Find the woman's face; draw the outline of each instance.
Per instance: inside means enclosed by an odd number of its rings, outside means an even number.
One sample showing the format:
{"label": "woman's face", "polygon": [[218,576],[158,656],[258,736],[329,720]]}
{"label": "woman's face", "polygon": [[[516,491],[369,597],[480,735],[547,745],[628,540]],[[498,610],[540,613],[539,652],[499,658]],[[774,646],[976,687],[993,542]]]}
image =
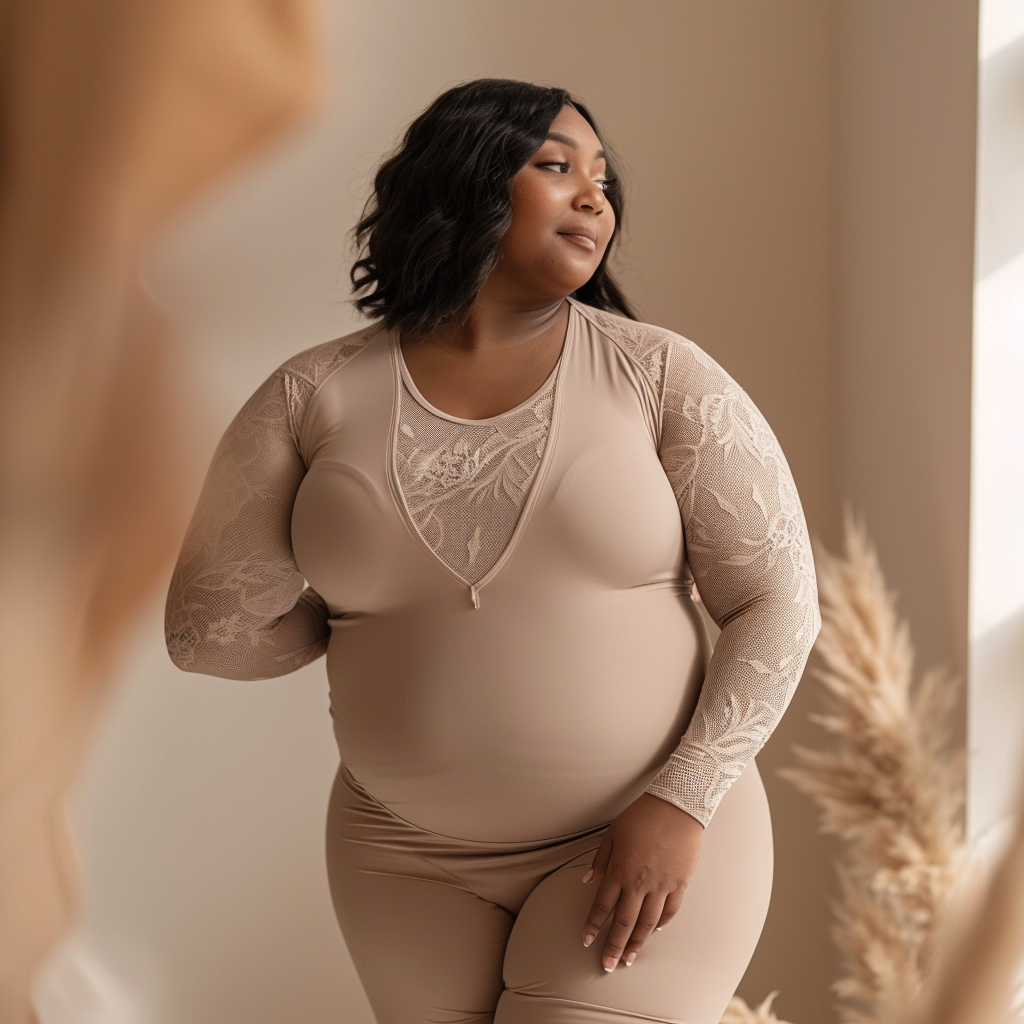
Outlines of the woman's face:
{"label": "woman's face", "polygon": [[499,246],[500,261],[495,270],[522,298],[551,301],[563,298],[588,281],[601,261],[613,232],[616,217],[603,192],[606,167],[600,140],[588,122],[572,107],[565,105],[551,124],[547,139],[512,180],[512,222]]}

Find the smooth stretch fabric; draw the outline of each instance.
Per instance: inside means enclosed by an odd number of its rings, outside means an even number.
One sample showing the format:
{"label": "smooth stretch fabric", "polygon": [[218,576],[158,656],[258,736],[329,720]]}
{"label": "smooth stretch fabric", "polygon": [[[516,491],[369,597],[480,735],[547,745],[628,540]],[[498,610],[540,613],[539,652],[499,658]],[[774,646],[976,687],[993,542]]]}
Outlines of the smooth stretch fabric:
{"label": "smooth stretch fabric", "polygon": [[475,842],[439,836],[403,821],[366,792],[342,765],[334,785],[327,825],[328,865],[336,913],[379,1024],[632,1024],[648,1020],[676,1024],[717,1024],[753,953],[768,909],[772,878],[772,843],[768,806],[756,765],[751,763],[726,794],[704,834],[702,856],[677,916],[661,931],[652,934],[631,967],[604,972],[599,959],[607,927],[590,947],[582,946],[582,930],[596,887],[581,882],[604,833],[604,826],[574,836],[516,844]]}
{"label": "smooth stretch fabric", "polygon": [[[746,393],[698,346],[674,333],[571,302],[559,364],[536,394],[516,408],[486,420],[464,420],[430,406],[409,376],[397,335],[374,325],[289,359],[250,399],[221,440],[173,578],[167,608],[168,650],[182,668],[238,678],[263,678],[286,673],[326,653],[334,728],[346,778],[375,808],[373,829],[335,793],[328,864],[342,928],[376,1006],[391,1006],[375,972],[385,969],[389,933],[409,965],[400,1009],[378,1009],[385,1021],[485,1020],[494,1009],[457,993],[495,991],[507,928],[523,905],[506,962],[506,1019],[561,1022],[559,999],[604,1005],[588,986],[624,993],[617,1012],[638,1019],[704,1021],[725,1008],[763,922],[770,883],[770,826],[753,760],[791,699],[820,623],[810,543],[792,475],[773,433]],[[686,892],[684,916],[657,935],[661,954],[642,953],[629,972],[647,983],[601,978],[573,987],[599,955],[579,942],[591,889],[569,885],[571,862],[617,814],[645,791],[670,802],[707,825],[699,889]],[[713,652],[690,593],[693,579],[721,633]],[[539,976],[507,972],[529,962],[566,996],[550,995]],[[476,911],[507,924],[479,938]],[[447,880],[409,881],[429,863]],[[527,951],[536,940],[548,953],[545,967]],[[401,893],[426,893],[409,909]],[[474,863],[470,878],[449,867]]]}

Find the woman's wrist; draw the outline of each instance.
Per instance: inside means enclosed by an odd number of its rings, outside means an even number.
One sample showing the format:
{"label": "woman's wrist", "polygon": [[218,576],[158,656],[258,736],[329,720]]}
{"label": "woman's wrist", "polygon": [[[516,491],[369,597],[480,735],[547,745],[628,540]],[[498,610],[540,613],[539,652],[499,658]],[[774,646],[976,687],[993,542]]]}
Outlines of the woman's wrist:
{"label": "woman's wrist", "polygon": [[711,814],[702,804],[698,804],[695,799],[695,794],[683,790],[679,785],[673,785],[663,777],[664,772],[651,782],[645,791],[645,795],[651,796],[671,805],[691,817],[704,828],[710,820]]}
{"label": "woman's wrist", "polygon": [[641,798],[646,798],[657,801],[661,804],[667,805],[683,816],[686,824],[702,832],[706,824],[693,814],[684,806],[672,799],[662,796],[658,793],[652,792],[649,790],[641,794]]}

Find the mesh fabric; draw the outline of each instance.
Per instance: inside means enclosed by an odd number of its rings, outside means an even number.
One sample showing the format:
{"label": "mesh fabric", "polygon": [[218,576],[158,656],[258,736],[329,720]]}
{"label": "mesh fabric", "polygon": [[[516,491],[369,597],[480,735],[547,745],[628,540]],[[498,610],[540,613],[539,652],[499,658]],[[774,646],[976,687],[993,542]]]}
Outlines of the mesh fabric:
{"label": "mesh fabric", "polygon": [[[774,434],[746,392],[703,350],[676,334],[574,303],[575,308],[634,360],[658,402],[659,456],[679,503],[689,566],[709,614],[722,629],[691,721],[678,747],[647,790],[707,824],[724,794],[762,747],[790,701],[820,625],[811,545],[793,478]],[[284,674],[324,654],[329,634],[327,607],[298,573],[289,541],[292,505],[305,468],[298,449],[305,412],[319,385],[371,340],[368,332],[307,350],[278,368],[241,409],[218,446],[173,576],[167,604],[167,644],[174,662],[185,669],[233,678],[259,679]],[[393,468],[414,526],[439,559],[466,584],[477,584],[495,566],[511,540],[533,486],[550,431],[555,373],[535,395],[518,408],[486,421],[462,421],[434,414],[402,384]]]}
{"label": "mesh fabric", "polygon": [[422,539],[451,571],[468,584],[477,584],[496,563],[510,542],[542,460],[551,422],[555,376],[553,372],[539,391],[525,404],[489,420],[476,422],[454,420],[438,416],[418,402],[403,381],[395,456],[397,477],[408,511]]}
{"label": "mesh fabric", "polygon": [[229,425],[215,453],[171,580],[165,614],[165,637],[172,662],[184,670],[237,679],[265,679],[291,672],[325,653],[329,637],[328,610],[320,595],[305,586],[291,549],[290,524],[295,495],[306,469],[298,449],[304,411],[319,384],[363,347],[370,338],[360,336],[313,347],[283,364],[254,393]]}
{"label": "mesh fabric", "polygon": [[639,363],[659,398],[661,413],[659,455],[680,507],[690,568],[708,612],[721,630],[692,719],[678,747],[647,791],[684,809],[706,825],[725,792],[762,747],[788,705],[820,626],[815,574],[806,523],[790,468],[772,431],[748,395],[712,358],[690,341],[665,330],[586,308],[584,314]]}

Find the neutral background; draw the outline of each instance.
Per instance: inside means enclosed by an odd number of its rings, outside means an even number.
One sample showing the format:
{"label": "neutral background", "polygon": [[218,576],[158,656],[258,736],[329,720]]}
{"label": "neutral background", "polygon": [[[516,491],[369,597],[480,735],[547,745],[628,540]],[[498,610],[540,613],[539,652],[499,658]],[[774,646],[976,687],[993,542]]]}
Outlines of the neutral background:
{"label": "neutral background", "polygon": [[[589,104],[623,161],[630,201],[620,276],[643,319],[676,330],[705,348],[747,389],[775,429],[796,477],[813,536],[835,547],[844,501],[863,514],[912,628],[922,665],[945,664],[962,681],[967,665],[968,500],[978,52],[977,3],[966,0],[774,0],[770,3],[442,0],[380,0],[328,8],[333,95],[321,114],[244,177],[223,185],[178,231],[154,262],[151,283],[184,327],[183,379],[200,406],[193,433],[197,489],[219,434],[249,394],[287,356],[359,325],[347,303],[348,238],[374,166],[411,118],[447,86],[480,75],[506,76],[565,86]],[[121,670],[121,683],[76,802],[87,888],[83,925],[39,982],[43,1024],[94,1020],[210,1024],[372,1020],[330,909],[322,851],[323,816],[337,756],[329,723],[323,662],[276,681],[241,683],[183,674],[171,667],[162,643],[162,606],[154,606]],[[798,1024],[833,1019],[829,986],[839,970],[829,938],[830,845],[817,836],[814,809],[774,774],[797,742],[815,745],[822,739],[806,718],[818,695],[810,671],[759,761],[771,801],[776,843],[775,890],[764,935],[740,991],[751,1002],[778,988],[777,1012]]]}

